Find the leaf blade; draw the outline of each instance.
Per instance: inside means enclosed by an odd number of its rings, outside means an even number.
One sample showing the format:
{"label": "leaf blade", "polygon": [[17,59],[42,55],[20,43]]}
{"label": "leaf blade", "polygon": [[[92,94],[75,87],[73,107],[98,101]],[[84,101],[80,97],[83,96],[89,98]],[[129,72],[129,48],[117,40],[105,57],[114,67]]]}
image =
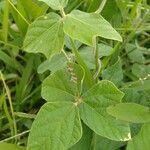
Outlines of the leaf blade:
{"label": "leaf blade", "polygon": [[118,118],[118,119],[134,123],[145,123],[150,121],[150,113],[149,108],[135,103],[121,103],[119,104],[118,104],[114,106],[110,106],[107,108],[107,112],[114,117]]}
{"label": "leaf blade", "polygon": [[124,95],[121,91],[119,91],[113,83],[104,80],[104,81],[99,82],[97,85],[93,86],[90,90],[83,94],[82,99],[82,103],[80,106],[80,114],[82,119],[86,125],[99,135],[103,136],[112,140],[121,141],[126,141],[130,139],[130,130],[129,125],[128,123],[117,120],[107,114],[106,109],[108,106],[114,104],[119,103]]}
{"label": "leaf blade", "polygon": [[148,122],[146,125],[145,123],[142,127],[141,131],[134,137],[133,138],[133,139],[129,141],[127,146],[127,150],[140,150],[144,149],[145,150],[149,150],[150,146],[150,141],[149,143],[150,139],[150,135],[149,137],[150,133],[150,125]]}
{"label": "leaf blade", "polygon": [[78,109],[73,103],[69,102],[62,102],[64,103],[59,102],[51,103],[49,102],[44,105],[41,109],[36,118],[32,126],[28,141],[28,150],[41,150],[39,149],[54,150],[59,149],[64,150],[70,147],[76,143],[81,138],[82,132],[81,122],[80,121]]}
{"label": "leaf blade", "polygon": [[53,74],[49,76],[43,81],[42,88],[42,92],[41,94],[44,99],[48,101],[54,101],[58,100],[63,101],[61,100],[66,101],[73,101],[75,96],[78,92],[76,84],[71,81],[71,77],[67,70],[60,70],[58,71]]}
{"label": "leaf blade", "polygon": [[122,81],[123,77],[122,64],[120,59],[118,59],[118,61],[114,64],[113,65],[108,67],[104,70],[102,74],[102,78],[110,81],[114,83],[114,84],[118,84]]}
{"label": "leaf blade", "polygon": [[64,40],[63,25],[60,16],[54,13],[50,13],[45,16],[40,17],[36,20],[30,25],[24,41],[24,45],[23,47],[25,51],[35,53],[42,53],[48,58],[55,54],[60,52],[62,49],[64,45]]}
{"label": "leaf blade", "polygon": [[68,2],[68,0],[38,0],[44,2],[53,9],[56,10],[60,10],[66,6]]}
{"label": "leaf blade", "polygon": [[91,106],[86,103],[82,104],[81,103],[80,109],[81,119],[82,117],[83,122],[97,134],[112,140],[119,141],[127,141],[131,138],[130,133],[129,125],[127,123],[120,121],[118,121],[112,118],[104,112],[102,114],[102,112],[100,113]]}
{"label": "leaf blade", "polygon": [[[122,41],[122,39],[118,32],[114,29],[112,27],[103,17],[98,14],[94,13],[87,13],[77,10],[75,10],[73,11],[65,17],[64,26],[64,32],[72,38],[75,39],[79,40],[79,41],[84,43],[90,46],[92,46],[93,42],[93,37],[96,36],[100,36],[106,38],[115,40]],[[89,34],[86,34],[87,33]]]}
{"label": "leaf blade", "polygon": [[0,149],[5,150],[3,149],[10,150],[25,150],[25,148],[17,145],[16,144],[4,143],[0,143]]}

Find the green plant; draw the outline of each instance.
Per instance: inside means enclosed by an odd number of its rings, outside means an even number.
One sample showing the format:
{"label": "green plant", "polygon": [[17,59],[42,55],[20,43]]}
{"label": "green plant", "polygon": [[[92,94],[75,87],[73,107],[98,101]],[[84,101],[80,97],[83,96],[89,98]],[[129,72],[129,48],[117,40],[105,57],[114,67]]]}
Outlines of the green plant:
{"label": "green plant", "polygon": [[[11,132],[11,136],[15,138],[15,142],[19,141],[16,136],[17,132],[17,125],[22,129],[24,122],[18,125],[14,114],[30,119],[35,118],[28,137],[27,150],[63,150],[67,149],[72,150],[81,150],[117,149],[127,144],[127,150],[145,149],[149,149],[149,136],[150,129],[149,120],[150,122],[149,101],[144,100],[150,98],[149,91],[149,70],[147,49],[130,42],[136,34],[136,30],[143,32],[146,37],[148,33],[141,27],[149,18],[147,7],[149,8],[146,1],[137,0],[133,3],[128,0],[124,1],[110,1],[107,5],[106,0],[100,1],[96,0],[92,2],[88,1],[77,0],[73,2],[66,0],[41,0],[41,2],[17,0],[17,9],[11,0],[8,0],[5,4],[6,11],[4,12],[2,34],[1,38],[3,43],[11,47],[15,47],[15,55],[20,55],[18,51],[23,42],[23,50],[30,53],[40,53],[44,55],[34,54],[21,55],[21,64],[11,58],[14,54],[9,52],[5,52],[6,47],[0,52],[2,61],[9,66],[21,74],[21,78],[15,88],[10,89],[8,88],[5,77],[1,72],[1,79],[4,87],[4,91],[1,95],[1,103],[8,119]],[[40,79],[42,83],[41,88],[41,97],[47,101],[40,109],[36,117],[34,115],[22,113],[25,106],[27,113],[34,109],[34,105],[39,104],[40,98]],[[12,14],[20,33],[18,34],[8,30],[8,22],[6,21],[9,17],[9,7],[11,7]],[[120,27],[124,29],[121,36],[100,14],[102,13],[116,28]],[[109,10],[114,5],[117,13],[111,19]],[[15,99],[15,106],[12,103],[10,91],[16,90]],[[143,10],[143,6],[145,11],[140,14],[144,17],[140,20],[136,14],[136,11]],[[11,114],[10,114],[5,100],[7,95],[9,102]],[[9,33],[14,39],[11,45],[8,41]],[[32,72],[37,69],[40,75],[32,76]],[[139,124],[143,123],[141,131],[137,134]],[[141,99],[141,94],[144,101],[137,102],[137,99]],[[28,11],[29,8],[33,9],[30,14]],[[131,24],[131,21],[135,16],[137,17]],[[13,76],[13,80],[18,82],[18,80]],[[125,7],[130,4],[132,8]],[[29,121],[28,128],[32,125]],[[106,9],[102,11],[105,5],[106,3]],[[121,16],[127,16],[121,20]],[[137,24],[133,30],[135,21]],[[142,43],[148,43],[144,39]],[[25,61],[27,67],[23,67]],[[28,98],[32,102],[27,103]],[[18,43],[15,38],[20,39]],[[124,67],[124,78],[122,67]],[[145,71],[138,71],[142,68]],[[50,70],[50,76],[47,71]],[[134,124],[137,129],[134,130]],[[80,10],[75,9],[80,7]],[[130,28],[133,28],[129,33]],[[136,135],[132,140],[133,135]]]}
{"label": "green plant", "polygon": [[[124,94],[111,82],[106,80],[99,81],[99,76],[101,69],[101,62],[99,58],[98,45],[98,40],[97,35],[104,38],[122,41],[121,37],[103,17],[99,13],[101,12],[104,2],[102,3],[96,12],[92,13],[88,13],[78,10],[74,10],[68,14],[65,13],[64,8],[67,4],[67,0],[56,1],[50,0],[41,0],[54,9],[60,11],[61,16],[52,12],[39,18],[30,25],[24,42],[24,48],[27,52],[31,52],[35,53],[39,52],[44,54],[47,58],[47,59],[60,52],[64,53],[67,62],[66,65],[68,69],[62,69],[55,72],[44,80],[42,86],[42,96],[47,102],[40,110],[32,126],[28,141],[28,145],[27,149],[32,150],[41,149],[43,148],[48,150],[59,149],[61,150],[70,148],[80,140],[82,136],[82,124],[81,119],[93,132],[93,137],[95,133],[101,136],[118,141],[127,141],[131,139],[129,124],[127,122],[141,123],[150,122],[150,116],[149,111],[146,107],[129,103],[128,105],[120,102]],[[77,40],[89,46],[93,47],[93,52],[95,56],[95,68],[92,74],[77,50],[74,40]],[[70,41],[71,48],[74,59],[69,58],[68,54],[64,49],[65,37],[67,37]],[[120,120],[117,120],[110,115],[112,115]],[[94,142],[91,147],[94,149]],[[116,105],[118,102],[122,104]],[[129,109],[128,114],[126,111]],[[111,105],[115,105],[113,108]]]}

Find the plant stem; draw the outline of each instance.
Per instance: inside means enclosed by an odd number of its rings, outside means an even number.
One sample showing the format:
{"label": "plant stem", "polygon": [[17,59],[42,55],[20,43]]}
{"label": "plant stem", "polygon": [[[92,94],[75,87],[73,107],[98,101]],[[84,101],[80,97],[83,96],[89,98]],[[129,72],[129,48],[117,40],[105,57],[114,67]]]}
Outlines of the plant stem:
{"label": "plant stem", "polygon": [[94,37],[93,42],[94,51],[95,57],[96,71],[98,68],[98,61],[99,57],[98,48],[98,42],[97,37]]}
{"label": "plant stem", "polygon": [[133,3],[135,3],[132,9],[130,14],[130,18],[133,19],[135,17],[137,8],[139,4],[139,2],[140,4],[142,0],[137,0]]}
{"label": "plant stem", "polygon": [[66,53],[64,49],[62,49],[62,51],[68,62],[72,61],[71,60]]}
{"label": "plant stem", "polygon": [[95,150],[96,139],[96,135],[95,132],[93,132],[91,145],[90,150]]}
{"label": "plant stem", "polygon": [[98,40],[95,36],[93,39],[93,45],[95,57],[95,70],[94,79],[97,83],[98,81],[99,74],[101,67],[101,63],[99,58],[98,45]]}
{"label": "plant stem", "polygon": [[93,86],[94,82],[93,78],[90,71],[81,57],[77,49],[73,40],[71,39],[73,38],[70,38],[70,42],[72,46],[72,51],[75,55],[76,59],[78,63],[78,64],[82,66],[85,72],[85,77],[88,88],[91,88]]}
{"label": "plant stem", "polygon": [[8,110],[7,104],[6,101],[6,99],[3,103],[3,108],[5,113],[8,120],[9,128],[10,128],[11,136],[15,135],[14,134],[14,129],[12,123],[13,125],[13,121]]}
{"label": "plant stem", "polygon": [[[13,108],[12,101],[9,88],[8,87],[6,84],[3,74],[0,72],[0,76],[2,81],[7,94],[8,99],[9,103],[12,116],[13,123],[14,129],[14,135],[18,134],[17,133],[17,127],[15,117]],[[17,140],[17,139],[16,138],[16,140]]]}
{"label": "plant stem", "polygon": [[[94,37],[93,40],[93,44],[95,56],[95,62],[96,68],[95,66],[96,73],[95,71],[94,78],[97,83],[98,82],[98,78],[100,73],[101,67],[101,63],[99,59],[98,46],[98,42],[96,37]],[[99,14],[99,12],[100,14],[103,9],[107,1],[108,0],[103,0],[100,5],[99,7],[95,13]]]}
{"label": "plant stem", "polygon": [[94,13],[99,13],[97,14],[101,13],[101,12],[103,9],[107,1],[108,0],[103,0],[100,5],[96,12]]}
{"label": "plant stem", "polygon": [[60,11],[62,18],[65,18],[66,15],[64,10],[63,7]]}
{"label": "plant stem", "polygon": [[24,135],[25,134],[29,133],[30,131],[31,130],[26,130],[28,131],[25,131],[21,133],[15,135],[11,137],[5,139],[1,141],[0,142],[0,143],[5,142],[6,142],[13,139]]}
{"label": "plant stem", "polygon": [[[101,63],[99,59],[98,45],[98,41],[96,37],[94,37],[93,40],[93,44],[95,56],[95,71],[96,71],[94,75],[94,79],[96,83],[98,82],[99,78],[99,76],[101,68]],[[108,0],[103,0],[100,5],[96,12],[94,13],[100,14],[104,7],[107,1]],[[90,150],[95,150],[96,136],[96,135],[93,131],[93,136],[91,144],[91,146]]]}

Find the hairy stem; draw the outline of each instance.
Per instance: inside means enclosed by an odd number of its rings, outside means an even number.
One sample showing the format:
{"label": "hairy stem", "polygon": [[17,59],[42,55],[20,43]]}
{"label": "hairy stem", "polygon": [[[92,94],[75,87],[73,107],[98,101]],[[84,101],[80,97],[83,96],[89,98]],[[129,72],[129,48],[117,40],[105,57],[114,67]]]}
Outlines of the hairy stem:
{"label": "hairy stem", "polygon": [[94,79],[97,83],[98,81],[99,75],[101,68],[101,63],[99,58],[98,45],[98,40],[95,36],[93,39],[93,46],[95,58],[95,70]]}
{"label": "hairy stem", "polygon": [[93,86],[94,82],[93,78],[90,71],[85,63],[81,57],[78,51],[72,38],[70,38],[70,42],[72,47],[72,51],[74,54],[78,63],[78,64],[82,66],[85,72],[85,78],[88,88],[91,88]]}
{"label": "hairy stem", "polygon": [[66,15],[64,10],[63,7],[60,11],[62,18],[65,18]]}

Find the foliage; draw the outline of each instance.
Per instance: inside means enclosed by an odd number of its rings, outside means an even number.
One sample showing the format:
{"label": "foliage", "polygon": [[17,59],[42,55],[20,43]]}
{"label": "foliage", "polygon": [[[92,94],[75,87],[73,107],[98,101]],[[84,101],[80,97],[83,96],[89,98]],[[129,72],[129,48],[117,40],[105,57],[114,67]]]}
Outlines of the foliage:
{"label": "foliage", "polygon": [[119,150],[123,149],[132,150],[149,150],[150,113],[149,109],[150,105],[150,27],[150,8],[148,0],[99,0],[25,0],[1,0],[0,4],[0,102],[0,149],[16,149],[39,150],[100,150]]}

